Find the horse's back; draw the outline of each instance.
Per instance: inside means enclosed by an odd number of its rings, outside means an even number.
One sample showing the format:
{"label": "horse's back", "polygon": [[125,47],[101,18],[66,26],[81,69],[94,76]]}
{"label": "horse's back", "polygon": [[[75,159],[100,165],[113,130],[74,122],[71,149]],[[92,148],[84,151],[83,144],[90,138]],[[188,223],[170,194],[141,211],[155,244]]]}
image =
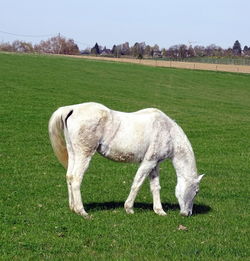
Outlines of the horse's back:
{"label": "horse's back", "polygon": [[167,122],[167,116],[158,109],[150,108],[130,113],[115,111],[111,111],[112,117],[112,121],[107,124],[107,130],[104,135],[99,151],[104,156],[116,161],[133,162],[141,162],[152,147],[157,148],[159,143],[166,142],[161,139],[168,139]]}
{"label": "horse's back", "polygon": [[72,117],[73,115],[79,119],[90,118],[103,118],[108,116],[113,117],[115,114],[115,117],[120,118],[124,121],[128,120],[129,121],[145,121],[145,123],[148,121],[152,121],[152,119],[157,119],[161,118],[162,119],[167,117],[163,112],[158,109],[154,108],[148,108],[140,110],[133,112],[124,112],[112,110],[103,105],[99,103],[91,102],[85,102],[87,103],[83,103],[74,105],[65,106],[58,109],[64,109],[62,110],[66,111],[73,110]]}
{"label": "horse's back", "polygon": [[86,103],[78,104],[70,106],[66,106],[69,107],[74,111],[74,114],[81,118],[93,117],[97,117],[101,115],[110,111],[108,108],[101,104],[92,102],[88,102]]}

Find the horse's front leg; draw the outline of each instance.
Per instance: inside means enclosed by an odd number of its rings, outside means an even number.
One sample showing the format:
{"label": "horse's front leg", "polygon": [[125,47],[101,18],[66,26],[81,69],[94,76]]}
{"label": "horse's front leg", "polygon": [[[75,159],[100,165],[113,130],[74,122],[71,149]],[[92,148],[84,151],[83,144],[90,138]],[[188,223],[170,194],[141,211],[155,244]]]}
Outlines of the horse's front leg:
{"label": "horse's front leg", "polygon": [[134,213],[133,208],[134,202],[137,194],[143,183],[145,179],[149,174],[155,167],[157,164],[157,162],[153,161],[146,161],[146,160],[142,162],[134,178],[132,186],[128,197],[126,201],[124,206],[126,211],[128,214],[132,214]]}
{"label": "horse's front leg", "polygon": [[156,168],[153,169],[149,175],[150,185],[150,189],[152,193],[153,199],[153,208],[155,213],[162,216],[167,215],[165,211],[163,210],[160,198],[160,192],[161,186],[160,188],[159,173],[159,163]]}

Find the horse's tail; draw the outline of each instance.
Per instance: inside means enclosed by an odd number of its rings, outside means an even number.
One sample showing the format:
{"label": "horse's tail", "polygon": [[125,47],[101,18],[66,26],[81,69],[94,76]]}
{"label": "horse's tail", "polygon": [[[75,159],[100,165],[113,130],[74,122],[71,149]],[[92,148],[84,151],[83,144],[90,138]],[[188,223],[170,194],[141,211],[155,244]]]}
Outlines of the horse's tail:
{"label": "horse's tail", "polygon": [[48,129],[49,131],[49,135],[52,147],[55,154],[61,164],[66,168],[67,168],[68,162],[68,154],[65,141],[64,130],[64,120],[63,122],[65,110],[64,108],[58,108],[52,115],[49,121]]}

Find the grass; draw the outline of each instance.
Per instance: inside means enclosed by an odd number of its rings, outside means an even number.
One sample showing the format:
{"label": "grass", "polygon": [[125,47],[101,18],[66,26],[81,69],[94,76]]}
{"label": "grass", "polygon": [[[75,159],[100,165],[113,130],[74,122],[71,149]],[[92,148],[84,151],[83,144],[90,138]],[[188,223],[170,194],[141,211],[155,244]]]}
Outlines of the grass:
{"label": "grass", "polygon": [[[250,117],[250,75],[148,67],[139,65],[85,60],[62,57],[6,54],[0,54],[1,128],[0,165],[0,260],[7,260],[193,260],[249,260],[249,199]],[[50,115],[57,107],[94,100],[117,110],[130,111],[148,107],[157,107],[176,120],[184,129],[192,144],[196,155],[199,172],[206,173],[194,207],[195,215],[189,218],[181,217],[174,193],[176,177],[170,162],[164,162],[161,166],[161,195],[164,207],[168,209],[168,217],[162,217],[155,215],[152,210],[152,200],[147,181],[136,199],[135,215],[127,215],[122,208],[138,165],[117,163],[105,159],[96,154],[83,181],[82,192],[86,209],[94,218],[88,221],[69,211],[68,204],[65,171],[58,163],[52,152],[47,133],[47,125]],[[180,231],[176,228],[181,224],[187,227],[188,231]]]}

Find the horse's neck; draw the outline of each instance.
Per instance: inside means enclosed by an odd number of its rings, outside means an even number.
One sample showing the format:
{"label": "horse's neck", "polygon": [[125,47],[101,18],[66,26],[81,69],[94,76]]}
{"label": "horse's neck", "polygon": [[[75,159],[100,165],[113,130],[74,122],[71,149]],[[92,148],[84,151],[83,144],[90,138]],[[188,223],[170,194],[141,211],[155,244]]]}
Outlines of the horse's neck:
{"label": "horse's neck", "polygon": [[175,157],[172,159],[173,165],[176,171],[176,174],[178,178],[191,179],[189,180],[197,178],[197,171],[196,164],[195,160],[194,155],[184,155],[180,157],[182,158]]}
{"label": "horse's neck", "polygon": [[178,178],[191,179],[197,178],[197,173],[196,162],[193,150],[191,145],[188,139],[182,130],[181,131],[178,136],[174,142],[174,154],[172,160],[173,165],[176,171],[176,174]]}

